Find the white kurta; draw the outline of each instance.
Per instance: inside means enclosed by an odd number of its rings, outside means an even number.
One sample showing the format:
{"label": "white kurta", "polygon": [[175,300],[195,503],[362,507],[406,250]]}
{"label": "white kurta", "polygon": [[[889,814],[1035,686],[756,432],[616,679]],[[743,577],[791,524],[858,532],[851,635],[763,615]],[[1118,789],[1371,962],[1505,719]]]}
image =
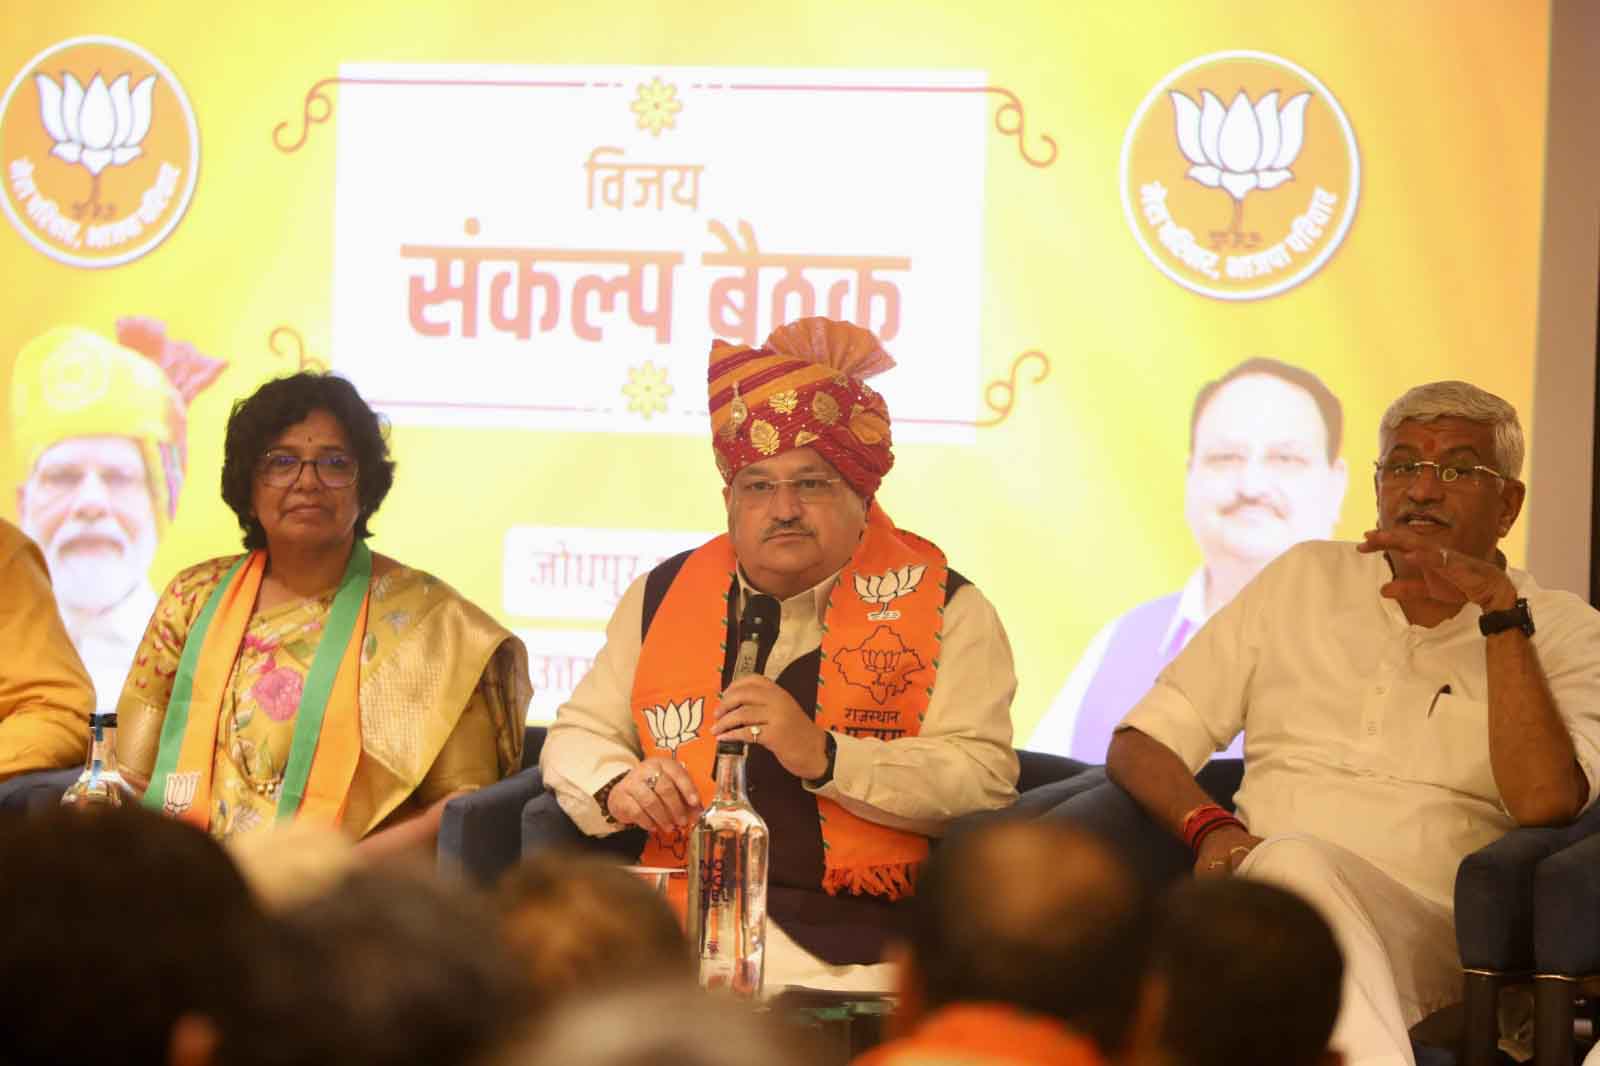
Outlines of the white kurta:
{"label": "white kurta", "polygon": [[[1359,554],[1352,543],[1312,542],[1290,549],[1217,614],[1160,676],[1151,692],[1123,721],[1171,747],[1194,770],[1243,730],[1246,774],[1236,797],[1239,816],[1256,836],[1296,836],[1332,846],[1285,863],[1283,849],[1261,848],[1242,869],[1292,883],[1321,906],[1345,946],[1350,974],[1338,1033],[1352,1062],[1410,1062],[1404,1028],[1459,993],[1451,917],[1455,873],[1462,859],[1515,826],[1502,804],[1489,762],[1485,649],[1474,604],[1432,629],[1409,624],[1398,604],[1377,594],[1392,574],[1382,554]],[[1600,759],[1600,615],[1573,594],[1541,589],[1525,571],[1509,573],[1535,620],[1534,647],[1595,799]],[[1323,890],[1333,868],[1350,871],[1337,891]],[[1379,971],[1393,975],[1388,990],[1371,987]],[[1341,852],[1358,860],[1341,865]]]}

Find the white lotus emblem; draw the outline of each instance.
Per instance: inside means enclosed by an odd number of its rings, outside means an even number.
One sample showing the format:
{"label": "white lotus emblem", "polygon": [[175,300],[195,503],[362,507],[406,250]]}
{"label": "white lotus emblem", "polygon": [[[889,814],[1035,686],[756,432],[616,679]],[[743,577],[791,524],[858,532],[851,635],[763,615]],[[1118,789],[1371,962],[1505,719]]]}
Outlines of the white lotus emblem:
{"label": "white lotus emblem", "polygon": [[1293,178],[1291,167],[1303,147],[1305,112],[1312,94],[1300,92],[1279,110],[1277,89],[1267,93],[1253,106],[1241,89],[1226,109],[1210,90],[1202,90],[1202,105],[1198,105],[1181,92],[1171,92],[1179,148],[1192,165],[1186,176],[1207,187],[1225,189],[1234,200],[1233,232],[1238,232],[1244,196],[1256,189],[1269,190]]}
{"label": "white lotus emblem", "polygon": [[703,719],[703,698],[676,702],[668,701],[664,705],[644,708],[644,714],[655,744],[674,754],[679,747],[696,738]]}
{"label": "white lotus emblem", "polygon": [[163,812],[174,817],[184,814],[192,805],[197,789],[199,778],[199,771],[191,771],[182,773],[169,773],[165,785],[163,797]]}
{"label": "white lotus emblem", "polygon": [[156,77],[150,74],[130,90],[130,74],[122,74],[108,87],[98,72],[86,89],[72,73],[64,73],[60,86],[46,74],[36,74],[42,124],[55,143],[51,153],[70,164],[82,165],[93,177],[89,199],[72,205],[80,214],[109,215],[114,208],[99,206],[99,177],[106,167],[125,165],[142,155],[141,143],[152,126],[152,98]]}
{"label": "white lotus emblem", "polygon": [[880,621],[894,620],[901,617],[900,612],[889,609],[889,605],[896,599],[908,595],[916,589],[926,569],[926,564],[914,564],[873,576],[857,574],[854,580],[857,594],[865,603],[881,605],[879,610],[867,615],[867,620]]}

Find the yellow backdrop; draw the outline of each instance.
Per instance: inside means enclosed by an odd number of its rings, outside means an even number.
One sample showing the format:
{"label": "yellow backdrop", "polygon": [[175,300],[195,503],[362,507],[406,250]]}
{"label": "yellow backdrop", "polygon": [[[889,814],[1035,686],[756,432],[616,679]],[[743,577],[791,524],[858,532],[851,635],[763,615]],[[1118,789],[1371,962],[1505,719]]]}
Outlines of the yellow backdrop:
{"label": "yellow backdrop", "polygon": [[[236,525],[216,493],[223,421],[233,400],[298,363],[297,334],[309,358],[329,354],[337,109],[295,154],[274,147],[276,125],[299,126],[306,91],[348,61],[978,69],[1021,101],[1029,146],[1053,137],[1060,153],[1049,167],[1027,165],[1014,138],[989,131],[982,306],[984,380],[1006,381],[1023,351],[1048,357],[1048,377],[1037,383],[1038,360],[1020,366],[1010,413],[969,445],[903,445],[880,498],[898,523],[934,538],[996,604],[1010,631],[1021,681],[1014,717],[1025,738],[1093,633],[1120,610],[1178,587],[1198,562],[1182,512],[1189,407],[1196,387],[1248,355],[1269,354],[1317,370],[1345,403],[1351,484],[1337,535],[1356,538],[1373,518],[1369,472],[1379,412],[1406,386],[1444,376],[1471,379],[1529,410],[1549,25],[1542,5],[1358,0],[1316,6],[1247,0],[1138,4],[822,0],[786,5],[738,2],[511,5],[480,0],[376,4],[218,5],[210,2],[77,0],[8,10],[0,60],[7,81],[43,50],[74,35],[110,35],[139,44],[179,77],[195,109],[201,143],[199,181],[186,215],[158,249],[126,265],[86,271],[45,258],[8,226],[0,236],[6,310],[0,318],[0,372],[24,342],[59,323],[110,333],[119,315],[160,317],[172,335],[232,364],[191,411],[190,484],[151,574],[158,587],[182,565],[237,548]],[[1205,54],[1242,49],[1275,53],[1310,71],[1339,98],[1361,151],[1361,198],[1354,222],[1331,261],[1302,284],[1269,299],[1233,303],[1194,294],[1161,274],[1135,242],[1119,198],[1119,155],[1135,109],[1175,69]],[[398,484],[376,521],[374,548],[435,572],[500,613],[501,535],[511,524],[713,530],[722,523],[717,477],[706,440],[397,427]],[[1514,564],[1522,558],[1520,532],[1506,546]]]}

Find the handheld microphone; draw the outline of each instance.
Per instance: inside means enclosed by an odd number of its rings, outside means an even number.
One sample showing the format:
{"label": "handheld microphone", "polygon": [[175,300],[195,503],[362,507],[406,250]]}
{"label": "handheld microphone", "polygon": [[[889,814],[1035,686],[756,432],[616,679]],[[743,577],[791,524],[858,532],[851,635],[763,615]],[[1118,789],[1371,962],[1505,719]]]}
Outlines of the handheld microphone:
{"label": "handheld microphone", "polygon": [[[777,600],[770,595],[758,593],[750,596],[739,624],[739,641],[730,683],[758,672],[762,669],[776,639],[779,626],[780,606]],[[744,742],[723,740],[718,743],[718,753],[746,754],[748,745]]]}

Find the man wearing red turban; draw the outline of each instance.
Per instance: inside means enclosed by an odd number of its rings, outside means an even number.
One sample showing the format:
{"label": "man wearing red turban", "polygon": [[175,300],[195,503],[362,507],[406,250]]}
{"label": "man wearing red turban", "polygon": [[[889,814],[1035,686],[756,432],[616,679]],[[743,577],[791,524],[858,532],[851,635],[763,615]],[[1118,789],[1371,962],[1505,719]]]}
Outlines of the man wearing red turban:
{"label": "man wearing red turban", "polygon": [[[772,831],[766,985],[821,983],[887,989],[884,971],[848,969],[878,962],[886,941],[903,930],[903,908],[929,844],[955,816],[1012,803],[1018,770],[1008,712],[1016,684],[1009,644],[994,609],[932,543],[894,526],[874,498],[893,461],[888,406],[863,379],[895,365],[871,332],[849,324],[811,317],[777,329],[762,348],[713,343],[708,376],[713,450],[723,481],[729,534],[663,563],[627,590],[608,626],[606,644],[552,727],[540,761],[546,782],[579,828],[596,837],[630,827],[645,831],[641,862],[682,867],[687,831],[710,795],[717,740],[749,742],[747,777],[752,801]],[[743,604],[758,592],[780,600],[779,634],[757,673],[730,682]]]}

